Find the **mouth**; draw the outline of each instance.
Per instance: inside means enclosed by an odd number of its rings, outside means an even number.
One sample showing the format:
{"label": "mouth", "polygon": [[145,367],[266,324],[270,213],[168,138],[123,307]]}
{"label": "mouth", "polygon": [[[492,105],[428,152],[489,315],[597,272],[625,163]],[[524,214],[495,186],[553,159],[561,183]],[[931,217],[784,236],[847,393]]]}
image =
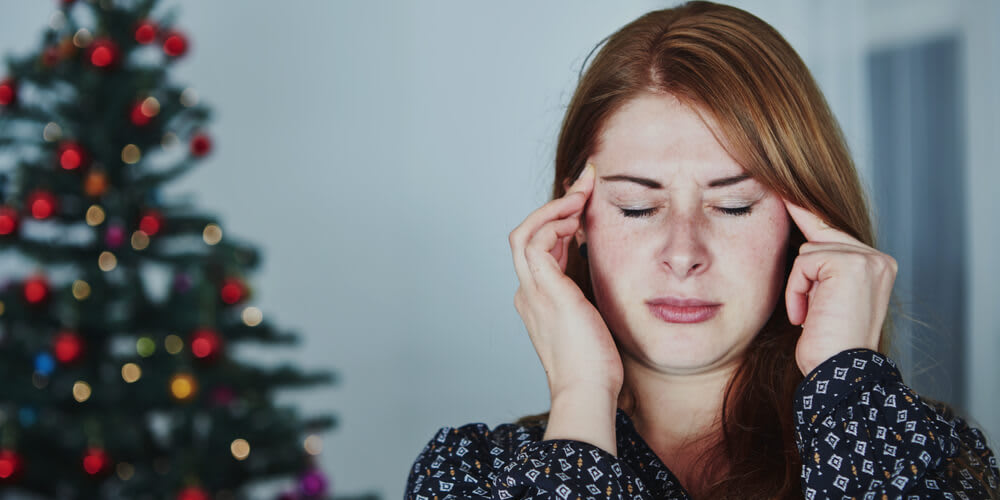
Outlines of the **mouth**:
{"label": "mouth", "polygon": [[684,299],[672,297],[665,297],[645,301],[652,315],[663,321],[670,323],[698,323],[706,321],[715,316],[721,308],[722,304],[696,299]]}

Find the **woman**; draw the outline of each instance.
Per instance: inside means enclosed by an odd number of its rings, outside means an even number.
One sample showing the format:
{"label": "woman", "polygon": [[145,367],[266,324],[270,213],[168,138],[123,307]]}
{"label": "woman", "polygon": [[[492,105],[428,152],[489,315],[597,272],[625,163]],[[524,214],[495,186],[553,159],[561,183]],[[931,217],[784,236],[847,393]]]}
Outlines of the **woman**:
{"label": "woman", "polygon": [[702,1],[646,14],[612,35],[582,77],[565,116],[557,151],[553,200],[529,215],[509,236],[520,286],[513,299],[547,374],[551,398],[551,412],[490,429],[482,423],[441,429],[417,458],[407,483],[406,498],[987,498],[996,494],[1000,473],[982,434],[943,405],[922,399],[905,386],[887,353],[886,313],[897,268],[894,259],[876,250],[865,199],[841,132],[805,65],[782,37],[766,23],[740,9]]}

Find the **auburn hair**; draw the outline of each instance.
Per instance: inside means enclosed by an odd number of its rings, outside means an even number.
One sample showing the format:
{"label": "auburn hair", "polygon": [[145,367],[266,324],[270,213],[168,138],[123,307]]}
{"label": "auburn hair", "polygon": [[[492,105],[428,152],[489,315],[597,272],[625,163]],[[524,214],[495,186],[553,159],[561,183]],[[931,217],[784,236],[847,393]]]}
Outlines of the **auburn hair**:
{"label": "auburn hair", "polygon": [[[819,215],[825,222],[870,246],[876,246],[867,201],[841,129],[806,65],[783,37],[763,20],[739,8],[702,1],[692,1],[676,7],[647,13],[608,36],[580,78],[562,122],[556,153],[552,197],[557,199],[565,194],[564,180],[577,178],[588,158],[599,150],[602,127],[617,110],[639,94],[673,94],[717,124],[716,139],[746,172],[772,192]],[[800,482],[801,463],[794,436],[793,395],[803,377],[795,361],[795,346],[802,328],[789,324],[783,300],[779,300],[770,318],[752,342],[724,392],[720,431],[695,465],[712,481],[697,492],[706,498],[802,498]],[[566,273],[596,307],[587,265],[571,239]],[[805,238],[793,224],[789,238],[788,271]],[[886,320],[878,350],[887,354],[890,328]],[[521,418],[518,423],[525,425],[548,420],[547,413]],[[642,402],[626,396],[626,413]],[[626,384],[622,394],[631,394]]]}

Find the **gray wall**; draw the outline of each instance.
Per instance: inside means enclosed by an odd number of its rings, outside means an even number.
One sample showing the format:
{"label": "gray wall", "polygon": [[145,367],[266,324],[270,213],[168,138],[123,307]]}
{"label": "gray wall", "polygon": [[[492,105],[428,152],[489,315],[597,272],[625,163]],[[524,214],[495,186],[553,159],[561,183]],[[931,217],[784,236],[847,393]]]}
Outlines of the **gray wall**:
{"label": "gray wall", "polygon": [[[338,413],[342,426],[326,436],[323,464],[340,494],[377,490],[386,498],[399,498],[411,462],[438,426],[480,421],[493,425],[548,408],[544,374],[511,301],[517,285],[506,236],[527,214],[546,200],[556,133],[582,60],[596,42],[631,19],[665,2],[466,2],[461,0],[412,2],[253,1],[217,2],[179,0],[181,24],[192,37],[192,53],[177,66],[176,79],[190,83],[217,112],[212,131],[218,145],[211,159],[168,192],[193,192],[203,207],[221,215],[225,232],[260,244],[266,263],[254,280],[255,302],[271,319],[304,332],[302,348],[277,352],[245,351],[245,356],[292,359],[307,367],[330,367],[342,374],[339,386],[285,397],[309,410]],[[863,172],[869,171],[863,64],[864,38],[879,27],[866,27],[867,2],[777,1],[736,2],[774,24],[795,45],[817,76],[842,124]],[[1000,249],[1000,236],[978,209],[996,214],[1000,206],[978,190],[970,199],[970,251],[988,275],[970,283],[977,306],[968,322],[990,351],[977,355],[996,359],[998,319],[982,306],[997,295],[997,264],[986,260]],[[0,51],[34,47],[55,1],[0,0]],[[992,158],[981,150],[996,146],[980,138],[970,156],[970,181],[997,180]],[[989,136],[994,114],[972,115],[969,132]],[[998,434],[997,408],[981,405],[973,409]],[[996,394],[993,386],[973,384],[968,393],[974,402]],[[969,99],[998,101],[987,85],[973,90]],[[1000,26],[1000,14],[986,21],[970,15],[984,34],[989,26]],[[982,373],[996,381],[996,370],[980,359]]]}

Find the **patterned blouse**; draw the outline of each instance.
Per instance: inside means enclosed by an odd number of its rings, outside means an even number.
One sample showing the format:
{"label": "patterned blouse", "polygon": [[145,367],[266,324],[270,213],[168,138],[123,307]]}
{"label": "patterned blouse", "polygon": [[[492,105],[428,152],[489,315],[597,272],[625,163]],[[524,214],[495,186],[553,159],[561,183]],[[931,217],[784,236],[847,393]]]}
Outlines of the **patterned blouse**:
{"label": "patterned blouse", "polygon": [[[996,459],[982,433],[946,409],[928,404],[904,384],[893,361],[870,349],[853,349],[838,353],[815,368],[796,389],[795,404],[797,443],[802,460],[801,485],[805,499],[823,498],[850,499],[984,499],[997,491],[1000,480]],[[404,498],[414,500],[483,499],[690,499],[688,493],[641,437],[626,414],[618,408],[616,419],[617,458],[592,444],[573,440],[543,440],[544,426],[499,425],[492,431],[483,423],[441,428],[416,458],[407,482]]]}

